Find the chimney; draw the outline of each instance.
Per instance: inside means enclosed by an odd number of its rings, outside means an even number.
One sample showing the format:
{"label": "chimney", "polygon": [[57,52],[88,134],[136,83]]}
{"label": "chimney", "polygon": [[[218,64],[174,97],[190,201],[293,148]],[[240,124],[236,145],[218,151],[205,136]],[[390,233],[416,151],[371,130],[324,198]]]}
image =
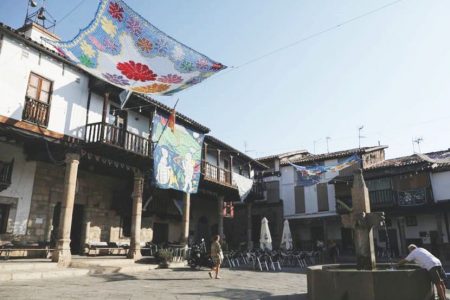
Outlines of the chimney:
{"label": "chimney", "polygon": [[43,43],[42,39],[40,38],[46,38],[55,41],[59,41],[60,39],[57,35],[51,32],[40,25],[34,22],[30,22],[17,30],[22,33],[27,37],[39,43]]}

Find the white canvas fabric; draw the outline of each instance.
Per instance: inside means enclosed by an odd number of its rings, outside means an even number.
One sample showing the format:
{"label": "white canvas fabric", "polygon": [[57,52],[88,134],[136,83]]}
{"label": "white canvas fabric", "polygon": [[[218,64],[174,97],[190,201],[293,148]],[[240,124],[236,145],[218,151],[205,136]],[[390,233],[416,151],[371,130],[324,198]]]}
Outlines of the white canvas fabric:
{"label": "white canvas fabric", "polygon": [[233,172],[232,180],[234,185],[238,186],[238,190],[241,201],[244,201],[250,192],[252,188],[253,184],[253,179],[248,178],[239,174]]}
{"label": "white canvas fabric", "polygon": [[285,220],[284,223],[282,237],[281,243],[280,247],[284,249],[289,250],[293,248],[292,237],[292,235],[290,229],[288,220]]}
{"label": "white canvas fabric", "polygon": [[416,248],[404,259],[410,262],[414,261],[417,264],[422,268],[429,270],[434,267],[437,266],[441,266],[441,264],[440,260],[431,254],[430,252],[423,248]]}
{"label": "white canvas fabric", "polygon": [[260,241],[260,248],[263,250],[272,250],[272,240],[268,224],[268,222],[267,218],[264,217],[261,222]]}

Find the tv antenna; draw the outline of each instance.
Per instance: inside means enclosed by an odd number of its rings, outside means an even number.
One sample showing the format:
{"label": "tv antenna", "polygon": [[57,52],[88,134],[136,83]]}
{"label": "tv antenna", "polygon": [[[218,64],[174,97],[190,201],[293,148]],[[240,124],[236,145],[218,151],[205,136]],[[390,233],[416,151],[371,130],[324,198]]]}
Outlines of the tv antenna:
{"label": "tv antenna", "polygon": [[326,139],[327,151],[328,154],[329,152],[329,140],[332,138],[328,136],[324,139]]}
{"label": "tv antenna", "polygon": [[414,144],[417,144],[418,148],[418,153],[421,153],[420,144],[423,140],[423,138],[421,137],[417,137],[419,138],[413,139],[412,144],[413,142],[413,150],[414,154],[415,152]]}
{"label": "tv antenna", "polygon": [[358,145],[359,145],[358,147],[360,150],[361,146],[361,139],[366,137],[361,135],[361,131],[363,130],[364,126],[365,125],[361,125],[358,129]]}

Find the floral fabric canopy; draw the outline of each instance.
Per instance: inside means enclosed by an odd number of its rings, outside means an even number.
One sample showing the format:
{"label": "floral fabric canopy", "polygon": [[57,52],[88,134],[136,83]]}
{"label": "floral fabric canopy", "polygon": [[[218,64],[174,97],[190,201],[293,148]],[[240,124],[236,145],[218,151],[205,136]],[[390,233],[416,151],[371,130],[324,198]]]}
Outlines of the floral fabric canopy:
{"label": "floral fabric canopy", "polygon": [[130,8],[122,0],[101,0],[94,20],[71,41],[64,42],[46,41],[51,44],[63,55],[88,72],[121,88],[143,94],[156,95],[170,95],[197,84],[226,67],[182,44],[159,30]]}

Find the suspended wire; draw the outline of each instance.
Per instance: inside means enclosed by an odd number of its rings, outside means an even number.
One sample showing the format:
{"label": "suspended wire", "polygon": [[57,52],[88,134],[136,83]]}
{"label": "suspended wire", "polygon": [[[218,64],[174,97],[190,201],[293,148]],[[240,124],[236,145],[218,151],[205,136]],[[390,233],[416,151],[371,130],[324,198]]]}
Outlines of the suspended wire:
{"label": "suspended wire", "polygon": [[55,26],[61,23],[62,22],[69,16],[79,8],[86,0],[81,0],[80,2],[67,13],[59,20],[55,23]]}
{"label": "suspended wire", "polygon": [[229,67],[229,70],[218,74],[211,78],[216,78],[222,75],[224,75],[251,64],[266,58],[280,52],[298,45],[304,42],[317,37],[346,25],[373,14],[404,1],[405,0],[397,0],[374,9],[366,12],[362,14],[346,20],[338,24],[329,27],[320,31],[311,34],[302,38],[291,43],[268,52],[267,53],[249,60],[239,65]]}

